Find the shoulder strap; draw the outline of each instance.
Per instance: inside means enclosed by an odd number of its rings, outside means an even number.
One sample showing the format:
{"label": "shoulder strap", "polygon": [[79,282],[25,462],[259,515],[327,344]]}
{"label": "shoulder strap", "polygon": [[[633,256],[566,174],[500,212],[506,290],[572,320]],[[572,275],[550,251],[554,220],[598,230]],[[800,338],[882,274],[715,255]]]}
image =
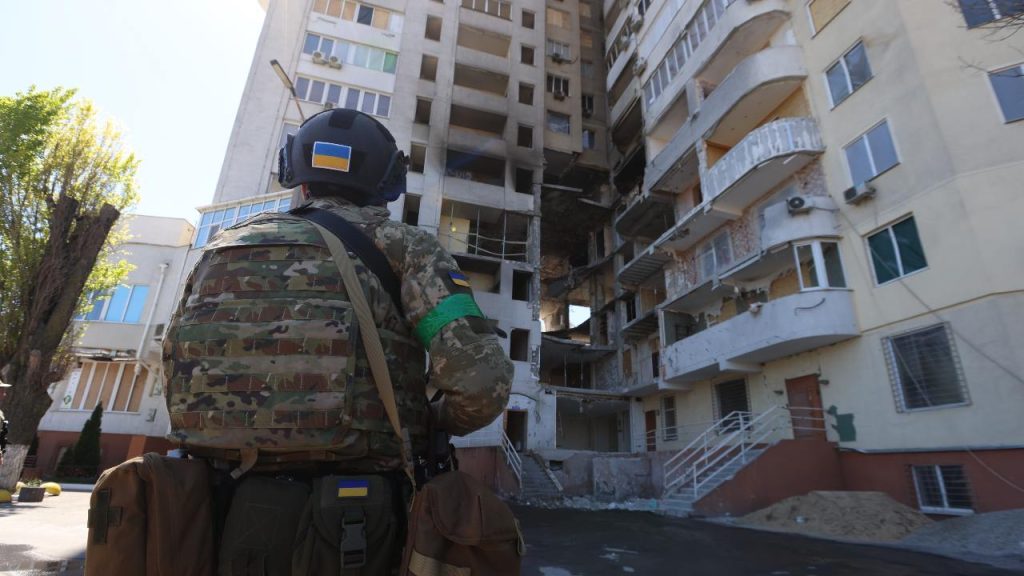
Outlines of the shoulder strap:
{"label": "shoulder strap", "polygon": [[378,330],[353,264],[340,239],[327,228],[317,223],[313,222],[325,241],[340,272],[358,321],[363,342],[375,384],[389,420],[401,446],[403,463],[406,472],[415,487],[411,442],[408,432],[401,425],[393,387]]}
{"label": "shoulder strap", "polygon": [[403,310],[401,295],[401,283],[384,254],[365,233],[342,217],[328,210],[307,206],[303,206],[290,210],[291,214],[301,217],[325,229],[332,235],[340,239],[348,249],[355,253],[360,259],[377,277],[399,310]]}

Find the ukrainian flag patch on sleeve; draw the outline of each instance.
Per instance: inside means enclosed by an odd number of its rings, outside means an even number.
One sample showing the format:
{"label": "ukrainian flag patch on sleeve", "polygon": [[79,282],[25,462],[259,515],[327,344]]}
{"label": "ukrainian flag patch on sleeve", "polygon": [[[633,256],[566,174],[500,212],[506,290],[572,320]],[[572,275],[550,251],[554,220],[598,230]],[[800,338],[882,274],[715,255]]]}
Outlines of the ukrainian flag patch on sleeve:
{"label": "ukrainian flag patch on sleeve", "polygon": [[469,280],[466,276],[460,273],[454,271],[450,271],[449,275],[452,281],[456,285],[466,287],[471,287]]}
{"label": "ukrainian flag patch on sleeve", "polygon": [[312,161],[312,167],[340,171],[345,172],[349,172],[352,150],[350,146],[325,142],[316,141],[313,146]]}
{"label": "ukrainian flag patch on sleeve", "polygon": [[369,494],[369,479],[339,479],[337,483],[337,492],[338,498],[346,498],[367,497]]}

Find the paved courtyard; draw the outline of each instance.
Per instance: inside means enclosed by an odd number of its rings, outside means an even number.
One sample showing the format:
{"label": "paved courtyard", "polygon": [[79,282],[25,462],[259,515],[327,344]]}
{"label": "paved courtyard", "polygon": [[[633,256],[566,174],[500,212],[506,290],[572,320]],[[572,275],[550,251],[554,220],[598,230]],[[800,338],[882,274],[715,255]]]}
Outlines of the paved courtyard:
{"label": "paved courtyard", "polygon": [[[630,574],[657,576],[893,576],[926,575],[999,576],[1024,573],[1024,566],[1018,572],[892,548],[844,544],[795,536],[727,527],[698,521],[667,518],[639,512],[556,510],[516,507],[529,549],[524,564],[523,576],[592,576]],[[51,574],[80,574],[84,548],[89,494],[85,492],[66,492],[59,497],[48,497],[40,504],[0,505],[0,574],[34,575]]]}

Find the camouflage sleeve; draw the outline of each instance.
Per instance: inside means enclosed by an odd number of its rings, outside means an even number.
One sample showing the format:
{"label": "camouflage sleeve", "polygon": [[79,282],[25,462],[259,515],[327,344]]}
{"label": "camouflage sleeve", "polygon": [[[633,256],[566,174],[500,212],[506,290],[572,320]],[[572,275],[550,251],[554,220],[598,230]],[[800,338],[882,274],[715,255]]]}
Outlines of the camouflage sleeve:
{"label": "camouflage sleeve", "polygon": [[[487,322],[480,318],[469,316],[447,321],[425,344],[430,356],[431,384],[445,392],[439,412],[441,426],[454,435],[465,435],[489,424],[503,412],[507,403],[513,375],[513,366]],[[402,299],[406,317],[413,327],[420,327],[423,320],[445,302],[472,300],[472,290],[463,278],[455,261],[441,246],[434,236],[423,230],[394,223],[381,231],[386,238],[386,250],[402,280]]]}

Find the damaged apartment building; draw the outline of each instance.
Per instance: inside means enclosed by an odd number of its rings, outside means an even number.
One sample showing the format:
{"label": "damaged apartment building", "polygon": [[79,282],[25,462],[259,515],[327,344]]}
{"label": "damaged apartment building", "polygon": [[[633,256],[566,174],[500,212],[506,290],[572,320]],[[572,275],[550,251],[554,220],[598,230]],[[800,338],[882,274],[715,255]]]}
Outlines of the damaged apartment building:
{"label": "damaged apartment building", "polygon": [[[1024,398],[1021,321],[1021,266],[1007,266],[1023,238],[1009,215],[1023,208],[1013,185],[1023,176],[1018,153],[1024,139],[1021,40],[992,41],[991,28],[1018,10],[1003,3],[962,1],[930,7],[908,0],[608,0],[603,7],[608,179],[603,186],[570,181],[574,174],[546,170],[542,233],[543,266],[541,384],[556,397],[555,448],[537,450],[565,493],[611,499],[654,497],[669,511],[738,514],[811,489],[879,490],[929,513],[955,515],[1024,505],[1019,490],[1024,434],[1015,415]],[[582,306],[586,320],[568,318]]]}
{"label": "damaged apartment building", "polygon": [[[1007,3],[971,0],[931,3],[909,0],[373,0],[260,0],[266,16],[216,189],[192,236],[186,271],[216,232],[259,212],[288,209],[291,193],[277,186],[277,149],[305,118],[331,107],[355,108],[373,115],[389,128],[411,160],[408,193],[389,206],[393,218],[434,232],[470,279],[479,305],[501,328],[516,371],[508,411],[489,427],[456,441],[462,467],[505,493],[659,499],[659,506],[683,512],[740,513],[810,489],[880,490],[931,513],[956,514],[1024,506],[1013,484],[1024,485],[1024,437],[1018,416],[1024,401],[1023,267],[1020,263],[1024,125],[1024,35],[993,42],[988,27],[1008,16]],[[295,100],[268,63],[276,59],[295,86]]]}

